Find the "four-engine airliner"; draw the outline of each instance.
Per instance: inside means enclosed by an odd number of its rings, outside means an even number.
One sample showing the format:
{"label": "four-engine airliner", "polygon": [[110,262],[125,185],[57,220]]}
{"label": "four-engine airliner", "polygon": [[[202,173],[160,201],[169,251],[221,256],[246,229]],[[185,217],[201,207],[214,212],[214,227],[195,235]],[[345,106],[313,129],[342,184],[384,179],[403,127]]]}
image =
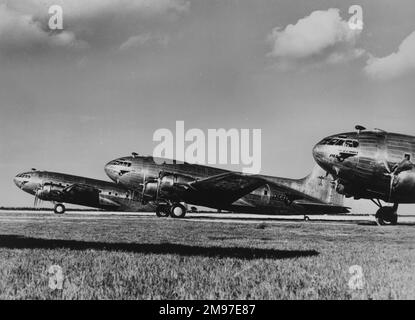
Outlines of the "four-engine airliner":
{"label": "four-engine airliner", "polygon": [[183,203],[244,213],[285,214],[300,214],[343,213],[349,210],[343,206],[343,196],[336,193],[330,180],[324,178],[325,171],[317,166],[308,177],[299,180],[261,175],[249,175],[201,165],[185,163],[179,163],[173,160],[154,158],[150,156],[140,156],[135,153],[131,156],[123,157],[109,162],[105,167],[106,174],[115,182],[139,194],[144,204],[150,202],[157,205],[156,212],[157,216],[185,217],[186,209]]}
{"label": "four-engine airliner", "polygon": [[32,171],[20,173],[14,177],[15,184],[22,190],[35,196],[35,206],[39,200],[50,201],[55,203],[54,210],[56,214],[62,214],[66,211],[63,203],[67,203],[115,211],[140,211],[144,209],[144,206],[134,193],[127,189],[121,186],[111,182],[54,172],[32,170]]}

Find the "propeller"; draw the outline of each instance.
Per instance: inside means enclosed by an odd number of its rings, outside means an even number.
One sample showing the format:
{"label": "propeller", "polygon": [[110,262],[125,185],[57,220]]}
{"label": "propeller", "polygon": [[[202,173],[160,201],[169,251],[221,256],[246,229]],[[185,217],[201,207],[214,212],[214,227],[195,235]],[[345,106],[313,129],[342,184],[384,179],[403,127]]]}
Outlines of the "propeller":
{"label": "propeller", "polygon": [[390,200],[392,195],[392,191],[394,182],[395,176],[390,167],[386,159],[383,159],[383,163],[387,172],[383,174],[390,177],[390,183],[388,199]]}
{"label": "propeller", "polygon": [[38,193],[43,187],[43,185],[39,185],[39,187],[35,190],[34,199],[34,207],[36,208],[38,204],[42,203],[41,202],[41,199],[39,198]]}

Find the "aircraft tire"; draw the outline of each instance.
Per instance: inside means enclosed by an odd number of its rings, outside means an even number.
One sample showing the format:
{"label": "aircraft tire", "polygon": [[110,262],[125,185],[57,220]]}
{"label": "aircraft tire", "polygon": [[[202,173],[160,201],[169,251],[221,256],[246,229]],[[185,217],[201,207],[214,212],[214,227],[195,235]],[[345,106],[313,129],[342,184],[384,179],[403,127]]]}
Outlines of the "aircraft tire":
{"label": "aircraft tire", "polygon": [[156,216],[159,217],[168,217],[169,215],[169,211],[168,207],[160,205],[156,207]]}
{"label": "aircraft tire", "polygon": [[378,224],[379,225],[395,225],[397,224],[398,216],[394,208],[392,207],[381,207],[376,213],[375,217]]}
{"label": "aircraft tire", "polygon": [[59,203],[55,205],[54,208],[54,213],[57,214],[64,214],[65,212],[65,206],[62,204]]}
{"label": "aircraft tire", "polygon": [[186,208],[182,205],[179,203],[177,204],[173,204],[171,208],[170,213],[171,217],[176,218],[181,218],[185,217],[186,213]]}
{"label": "aircraft tire", "polygon": [[310,219],[309,217],[305,215],[304,217],[304,221],[308,222]]}

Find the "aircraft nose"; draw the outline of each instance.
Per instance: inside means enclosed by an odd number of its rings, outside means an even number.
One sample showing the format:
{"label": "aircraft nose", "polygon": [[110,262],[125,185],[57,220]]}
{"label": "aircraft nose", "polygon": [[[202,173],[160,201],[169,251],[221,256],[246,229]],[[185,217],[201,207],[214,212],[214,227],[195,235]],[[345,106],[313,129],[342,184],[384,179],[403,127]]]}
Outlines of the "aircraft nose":
{"label": "aircraft nose", "polygon": [[23,178],[19,176],[21,175],[19,174],[17,175],[13,178],[13,180],[14,182],[18,188],[22,188],[23,184]]}
{"label": "aircraft nose", "polygon": [[317,163],[318,164],[320,165],[325,163],[326,157],[325,146],[320,143],[319,143],[315,145],[312,152],[313,156],[313,157]]}
{"label": "aircraft nose", "polygon": [[104,170],[108,177],[112,180],[117,182],[118,178],[118,172],[114,164],[113,165],[113,161],[111,161],[105,165]]}
{"label": "aircraft nose", "polygon": [[19,179],[16,175],[13,179],[13,180],[16,185],[16,186],[20,187],[20,184]]}

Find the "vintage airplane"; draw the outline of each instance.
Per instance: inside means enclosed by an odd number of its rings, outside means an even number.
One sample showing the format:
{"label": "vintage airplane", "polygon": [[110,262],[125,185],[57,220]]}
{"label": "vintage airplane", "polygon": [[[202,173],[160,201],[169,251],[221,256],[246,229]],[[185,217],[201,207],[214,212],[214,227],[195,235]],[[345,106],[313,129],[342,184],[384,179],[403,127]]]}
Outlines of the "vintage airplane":
{"label": "vintage airplane", "polygon": [[[357,131],[333,135],[324,139],[313,148],[313,155],[316,161],[327,173],[333,177],[336,185],[336,191],[340,194],[357,199],[371,199],[379,208],[375,216],[378,224],[396,224],[398,219],[397,211],[399,203],[415,203],[415,168],[411,161],[415,154],[415,137],[401,134],[391,133],[378,129],[367,131],[363,126],[356,126]],[[393,206],[382,206],[381,200],[393,204]]]}
{"label": "vintage airplane", "polygon": [[260,175],[249,175],[206,166],[186,163],[179,163],[173,160],[156,158],[149,156],[139,156],[134,152],[132,156],[124,157],[111,161],[105,166],[105,171],[111,179],[138,194],[144,203],[153,202],[156,206],[156,216],[184,217],[186,213],[186,208],[183,203],[243,213],[283,214],[302,214],[307,220],[309,214],[336,213],[348,212],[348,208],[343,207],[343,197],[335,192],[331,180],[324,178],[325,171],[316,166],[310,175],[302,179],[297,180]]}
{"label": "vintage airplane", "polygon": [[[63,203],[67,203],[115,211],[142,211],[144,206],[140,200],[136,197],[127,189],[115,184],[115,183],[66,174],[46,171],[38,171],[32,168],[32,171],[22,173],[15,176],[14,179],[15,184],[22,190],[35,196],[35,207],[39,200],[51,201],[55,203],[54,212],[62,215],[65,211],[65,207]],[[154,207],[149,209],[155,209]]]}

